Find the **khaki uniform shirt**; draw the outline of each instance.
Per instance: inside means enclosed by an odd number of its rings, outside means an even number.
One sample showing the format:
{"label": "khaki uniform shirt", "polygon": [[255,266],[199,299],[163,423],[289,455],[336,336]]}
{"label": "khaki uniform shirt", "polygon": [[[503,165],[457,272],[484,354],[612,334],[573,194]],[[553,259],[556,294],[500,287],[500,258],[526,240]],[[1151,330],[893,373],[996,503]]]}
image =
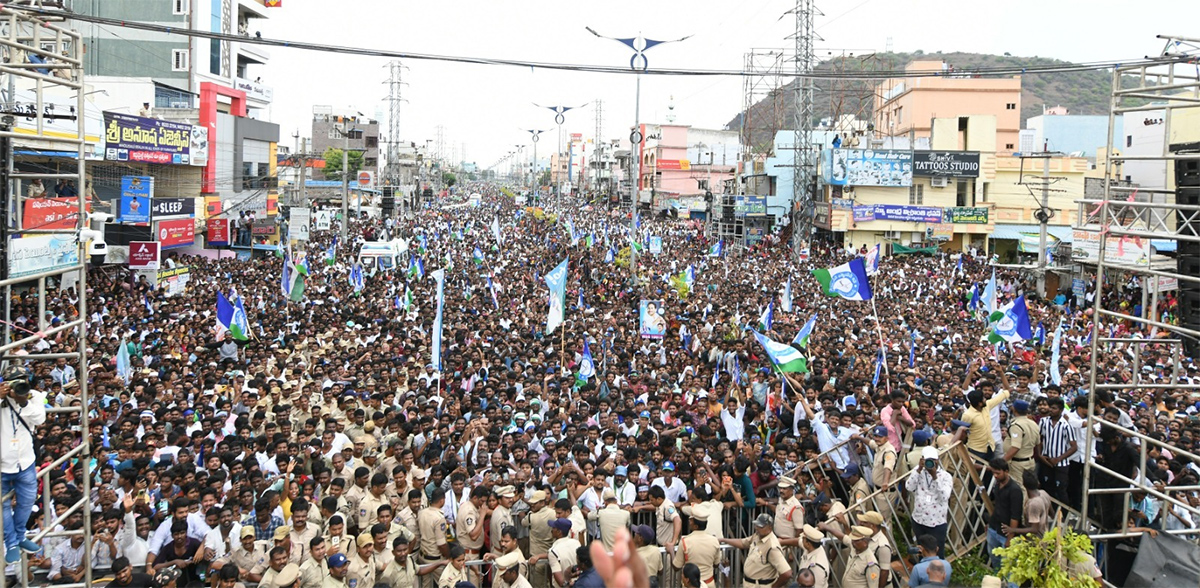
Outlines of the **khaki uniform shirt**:
{"label": "khaki uniform shirt", "polygon": [[348,583],[344,580],[339,580],[330,575],[326,575],[322,581],[321,588],[349,588]]}
{"label": "khaki uniform shirt", "polygon": [[1008,425],[1008,443],[1010,447],[1018,448],[1012,459],[1028,463],[1022,465],[1030,466],[1036,445],[1040,442],[1040,428],[1025,415],[1015,417]]}
{"label": "khaki uniform shirt", "polygon": [[455,584],[460,581],[467,581],[466,566],[461,570],[456,569],[453,565],[446,565],[443,570],[437,584],[437,588],[454,588]]}
{"label": "khaki uniform shirt", "polygon": [[306,522],[305,531],[299,532],[293,528],[289,534],[292,546],[289,556],[289,563],[293,563],[300,565],[305,561],[306,557],[310,552],[310,541],[318,535],[318,528]]}
{"label": "khaki uniform shirt", "polygon": [[513,521],[510,509],[498,505],[496,509],[492,512],[490,522],[489,545],[491,552],[501,552],[500,546],[501,534],[504,527],[513,525]]}
{"label": "khaki uniform shirt", "polygon": [[657,577],[661,573],[663,565],[661,552],[659,546],[655,545],[647,545],[637,548],[637,555],[642,559],[646,566],[650,577]]}
{"label": "khaki uniform shirt", "polygon": [[[852,506],[858,504],[872,493],[865,479],[860,476],[860,479],[852,486],[849,500]],[[868,506],[859,506],[858,509],[869,508]]]}
{"label": "khaki uniform shirt", "polygon": [[615,541],[615,534],[617,529],[629,527],[631,516],[629,512],[620,508],[617,504],[613,503],[606,506],[591,514],[590,518],[595,518],[599,524],[601,537],[600,538],[606,550],[611,551]]}
{"label": "khaki uniform shirt", "polygon": [[[531,584],[528,581],[525,576],[518,575],[515,581],[511,584],[507,584],[507,588],[532,588]],[[497,578],[497,584],[503,586],[505,584],[502,578]]]}
{"label": "khaki uniform shirt", "polygon": [[811,552],[806,551],[801,555],[799,569],[809,569],[813,574],[815,579],[814,588],[829,588],[830,566],[827,554],[824,547],[819,547]]}
{"label": "khaki uniform shirt", "polygon": [[714,576],[714,567],[720,560],[720,544],[717,538],[705,531],[694,531],[681,539],[680,544],[675,550],[672,562],[673,567],[680,569],[687,563],[695,563],[700,569],[701,581],[707,584],[711,584]]}
{"label": "khaki uniform shirt", "polygon": [[241,569],[246,570],[251,574],[262,574],[268,567],[269,560],[268,555],[269,550],[267,541],[255,541],[253,551],[249,552],[245,550],[239,541],[232,549],[227,556],[229,560]]}
{"label": "khaki uniform shirt", "polygon": [[421,535],[418,520],[417,513],[412,512],[407,506],[395,511],[397,513],[394,519],[404,526],[419,540]]}
{"label": "khaki uniform shirt", "polygon": [[376,570],[375,565],[375,559],[373,555],[369,556],[365,562],[357,553],[348,557],[349,562],[348,564],[347,581],[349,588],[373,588],[375,583]]}
{"label": "khaki uniform shirt", "polygon": [[300,565],[300,588],[320,588],[324,579],[328,574],[328,567],[325,559],[318,561],[310,557]]}
{"label": "khaki uniform shirt", "polygon": [[263,588],[281,588],[275,584],[275,579],[278,574],[273,568],[268,567],[263,573],[258,585]]}
{"label": "khaki uniform shirt", "polygon": [[881,488],[885,482],[883,473],[886,471],[892,471],[891,481],[896,479],[897,452],[890,442],[884,442],[881,447],[876,448],[872,471],[872,484],[877,488]]}
{"label": "khaki uniform shirt", "polygon": [[570,581],[570,575],[571,569],[577,564],[576,555],[576,550],[581,546],[580,542],[575,539],[569,537],[565,537],[555,541],[548,553],[549,564],[552,576],[552,583],[555,588],[563,588],[566,584],[560,584],[553,580],[553,573],[562,573],[566,580]]}
{"label": "khaki uniform shirt", "polygon": [[869,546],[863,553],[855,552],[851,546],[851,552],[846,563],[846,569],[842,579],[842,588],[878,588],[878,582],[881,568]]}
{"label": "khaki uniform shirt", "polygon": [[868,548],[874,555],[877,562],[886,562],[889,567],[892,557],[892,548],[885,535],[885,531],[881,531],[873,535],[870,541]]}
{"label": "khaki uniform shirt", "polygon": [[794,495],[789,499],[779,501],[775,509],[773,532],[777,538],[796,538],[804,524],[804,509],[798,498]]}
{"label": "khaki uniform shirt", "polygon": [[327,556],[336,553],[341,553],[348,556],[356,551],[356,542],[354,538],[344,534],[336,537],[326,534],[325,539],[327,550]]}
{"label": "khaki uniform shirt", "polygon": [[664,546],[670,542],[675,541],[674,530],[674,522],[679,515],[678,511],[674,503],[669,499],[664,499],[662,503],[655,511],[657,520],[656,533],[656,540],[660,546]]}
{"label": "khaki uniform shirt", "polygon": [[[360,487],[355,484],[352,484],[349,489],[347,489],[343,495],[347,502],[350,508],[350,512],[357,515],[359,512],[359,505],[361,502],[369,493],[365,488]],[[349,525],[349,521],[347,521],[347,525]]]}
{"label": "khaki uniform shirt", "polygon": [[420,550],[422,555],[428,558],[441,559],[441,553],[439,546],[447,544],[446,533],[448,526],[444,516],[440,509],[429,507],[421,510],[418,515],[419,537]]}
{"label": "khaki uniform shirt", "polygon": [[548,523],[556,518],[554,509],[545,505],[541,510],[529,514],[525,519],[529,529],[529,543],[531,556],[546,554],[554,541]]}
{"label": "khaki uniform shirt", "polygon": [[378,521],[378,508],[386,504],[390,506],[390,503],[385,495],[377,497],[368,492],[359,503],[357,511],[358,515],[358,526],[361,532],[367,531],[374,523]]}
{"label": "khaki uniform shirt", "polygon": [[784,555],[778,539],[772,533],[763,538],[755,532],[751,538],[743,570],[746,578],[760,581],[777,579],[781,575],[790,571],[790,567]]}
{"label": "khaki uniform shirt", "polygon": [[475,539],[471,539],[470,532],[479,522],[480,517],[478,508],[472,503],[468,501],[461,506],[455,523],[457,540],[464,549],[470,551],[477,553],[482,549],[486,533],[481,531]]}
{"label": "khaki uniform shirt", "polygon": [[394,560],[389,563],[384,571],[378,577],[377,582],[386,584],[391,588],[414,588],[416,582],[418,566],[413,555],[407,555],[403,564]]}

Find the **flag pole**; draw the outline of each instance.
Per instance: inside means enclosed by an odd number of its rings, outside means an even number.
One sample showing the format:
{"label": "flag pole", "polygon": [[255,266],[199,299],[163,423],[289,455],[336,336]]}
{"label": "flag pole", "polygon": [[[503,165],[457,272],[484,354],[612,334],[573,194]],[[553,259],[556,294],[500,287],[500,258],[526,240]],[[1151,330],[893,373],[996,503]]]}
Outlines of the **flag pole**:
{"label": "flag pole", "polygon": [[885,376],[885,388],[890,395],[890,373],[886,358],[886,353],[880,320],[878,315],[874,297],[872,294],[871,299],[871,304],[877,332],[879,338],[880,348],[882,356],[881,359]]}

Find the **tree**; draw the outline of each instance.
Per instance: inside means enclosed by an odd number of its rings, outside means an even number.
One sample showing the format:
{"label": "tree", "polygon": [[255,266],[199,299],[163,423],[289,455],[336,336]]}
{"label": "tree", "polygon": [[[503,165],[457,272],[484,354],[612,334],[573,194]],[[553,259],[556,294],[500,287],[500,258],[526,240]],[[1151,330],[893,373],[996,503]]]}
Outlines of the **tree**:
{"label": "tree", "polygon": [[456,184],[457,180],[456,175],[448,171],[447,172],[443,172],[442,177],[443,184],[444,184],[448,187],[452,187]]}
{"label": "tree", "polygon": [[[342,180],[342,162],[343,154],[342,149],[331,147],[324,152],[325,167],[323,171],[324,177],[328,180]],[[347,161],[351,180],[355,178],[358,172],[363,166],[363,151],[352,151],[347,152]]]}
{"label": "tree", "polygon": [[1096,564],[1090,553],[1094,548],[1088,536],[1062,527],[1061,514],[1056,521],[1059,525],[1042,535],[1030,534],[1018,536],[1011,540],[1008,547],[995,549],[995,553],[1002,557],[1002,564],[998,575],[1012,583],[1033,588],[1093,588],[1098,586],[1089,573]]}
{"label": "tree", "polygon": [[544,170],[541,176],[540,185],[546,185],[550,184],[551,178],[551,174],[550,170]]}

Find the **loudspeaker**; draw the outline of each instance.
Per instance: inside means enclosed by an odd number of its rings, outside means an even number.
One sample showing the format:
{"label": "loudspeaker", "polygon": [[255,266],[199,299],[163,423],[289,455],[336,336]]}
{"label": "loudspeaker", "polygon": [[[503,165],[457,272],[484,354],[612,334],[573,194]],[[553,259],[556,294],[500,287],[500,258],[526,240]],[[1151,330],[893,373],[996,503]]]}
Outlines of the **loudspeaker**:
{"label": "loudspeaker", "polygon": [[735,208],[731,205],[721,207],[722,215],[722,222],[731,223],[735,223]]}

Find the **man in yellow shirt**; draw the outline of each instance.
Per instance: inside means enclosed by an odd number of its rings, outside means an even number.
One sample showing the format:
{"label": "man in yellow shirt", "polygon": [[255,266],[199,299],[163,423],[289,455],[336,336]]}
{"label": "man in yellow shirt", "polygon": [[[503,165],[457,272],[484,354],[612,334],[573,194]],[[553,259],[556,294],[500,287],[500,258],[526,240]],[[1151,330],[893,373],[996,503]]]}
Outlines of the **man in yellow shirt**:
{"label": "man in yellow shirt", "polygon": [[981,459],[986,463],[994,456],[995,446],[995,440],[992,434],[992,426],[991,411],[1009,397],[1009,391],[1003,391],[988,398],[987,395],[993,387],[990,383],[980,383],[979,389],[969,393],[967,397],[970,407],[964,413],[962,419],[968,427],[966,447],[970,452]]}

